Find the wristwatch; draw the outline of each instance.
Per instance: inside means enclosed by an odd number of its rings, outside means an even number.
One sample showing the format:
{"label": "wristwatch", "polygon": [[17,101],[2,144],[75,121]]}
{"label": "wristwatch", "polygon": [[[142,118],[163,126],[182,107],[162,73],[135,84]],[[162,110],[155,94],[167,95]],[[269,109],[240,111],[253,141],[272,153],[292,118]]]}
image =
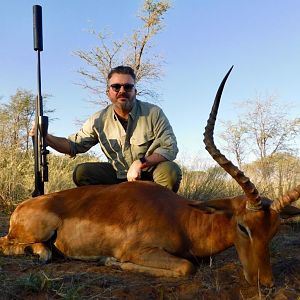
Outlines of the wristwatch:
{"label": "wristwatch", "polygon": [[142,168],[145,168],[147,163],[147,161],[145,157],[144,156],[139,159],[142,164]]}

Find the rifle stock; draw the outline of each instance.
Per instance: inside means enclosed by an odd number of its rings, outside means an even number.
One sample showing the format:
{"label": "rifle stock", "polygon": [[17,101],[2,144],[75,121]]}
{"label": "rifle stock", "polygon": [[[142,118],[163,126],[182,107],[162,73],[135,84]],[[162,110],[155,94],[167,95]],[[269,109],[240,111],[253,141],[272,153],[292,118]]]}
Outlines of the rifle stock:
{"label": "rifle stock", "polygon": [[35,188],[31,196],[35,197],[44,194],[44,182],[48,182],[48,168],[47,155],[49,152],[47,149],[46,138],[48,127],[48,117],[43,115],[43,100],[41,90],[41,75],[40,56],[40,52],[43,51],[42,19],[42,7],[38,5],[33,5],[33,27],[34,49],[37,53],[37,81],[38,93],[36,98],[35,109],[35,134],[33,139],[34,157],[35,186]]}

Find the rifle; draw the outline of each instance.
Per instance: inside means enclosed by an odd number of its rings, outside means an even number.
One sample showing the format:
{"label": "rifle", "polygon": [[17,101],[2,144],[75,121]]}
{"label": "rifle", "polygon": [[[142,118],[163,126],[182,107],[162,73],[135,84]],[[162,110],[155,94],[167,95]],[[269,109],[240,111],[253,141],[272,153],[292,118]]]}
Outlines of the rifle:
{"label": "rifle", "polygon": [[43,51],[42,19],[42,7],[38,5],[33,5],[33,27],[34,49],[37,53],[37,78],[38,94],[36,98],[35,107],[35,134],[33,138],[34,158],[35,186],[32,196],[35,197],[44,194],[44,182],[48,182],[48,168],[47,155],[49,152],[47,149],[46,138],[48,127],[48,117],[43,115],[43,100],[41,92],[41,77],[40,56],[40,52]]}

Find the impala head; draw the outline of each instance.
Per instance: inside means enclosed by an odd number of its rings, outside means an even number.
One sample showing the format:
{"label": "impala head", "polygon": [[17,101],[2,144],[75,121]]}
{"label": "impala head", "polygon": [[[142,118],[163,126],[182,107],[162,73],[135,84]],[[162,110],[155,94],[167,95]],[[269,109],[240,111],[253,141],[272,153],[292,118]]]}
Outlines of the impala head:
{"label": "impala head", "polygon": [[232,219],[235,227],[234,234],[234,242],[241,262],[243,266],[245,278],[249,283],[254,284],[258,282],[266,286],[273,286],[272,272],[270,262],[268,246],[269,242],[276,233],[280,224],[280,219],[279,214],[287,209],[288,205],[300,198],[300,185],[276,201],[272,201],[266,198],[261,197],[255,186],[250,179],[220,152],[215,145],[213,136],[214,128],[221,96],[227,79],[233,67],[232,66],[221,83],[217,92],[205,130],[204,137],[204,141],[206,149],[216,162],[229,174],[233,177],[243,190],[244,196],[233,198],[232,202],[237,199],[242,200],[242,205],[236,206],[232,205],[232,209],[234,216]]}

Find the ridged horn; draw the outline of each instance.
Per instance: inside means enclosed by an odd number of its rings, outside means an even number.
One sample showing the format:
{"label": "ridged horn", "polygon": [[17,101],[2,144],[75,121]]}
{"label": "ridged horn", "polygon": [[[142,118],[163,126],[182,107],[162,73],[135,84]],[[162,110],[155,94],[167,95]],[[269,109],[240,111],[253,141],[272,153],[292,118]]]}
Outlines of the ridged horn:
{"label": "ridged horn", "polygon": [[243,190],[247,197],[247,201],[246,208],[253,210],[260,210],[262,207],[261,200],[258,192],[254,184],[250,180],[249,178],[245,176],[243,172],[240,170],[219,151],[215,145],[213,135],[214,131],[215,123],[222,94],[227,79],[233,68],[233,65],[225,76],[220,85],[217,92],[205,130],[204,135],[204,140],[205,148],[216,162],[229,174],[233,177]]}
{"label": "ridged horn", "polygon": [[281,212],[284,207],[299,199],[300,197],[300,184],[293,189],[289,191],[283,196],[276,200],[272,203],[270,208],[274,210],[279,213]]}

